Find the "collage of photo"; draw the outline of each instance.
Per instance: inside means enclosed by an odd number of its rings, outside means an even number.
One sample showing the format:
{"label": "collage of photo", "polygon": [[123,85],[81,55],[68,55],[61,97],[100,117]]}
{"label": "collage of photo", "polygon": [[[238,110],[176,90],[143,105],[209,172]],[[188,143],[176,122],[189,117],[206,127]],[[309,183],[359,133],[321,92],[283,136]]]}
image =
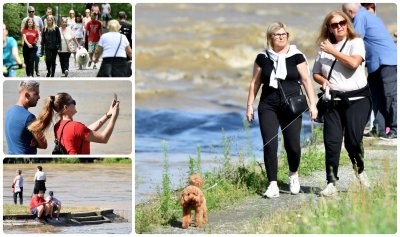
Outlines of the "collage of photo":
{"label": "collage of photo", "polygon": [[0,235],[25,236],[41,235],[106,236],[168,235],[194,234],[200,235],[253,234],[272,235],[316,235],[359,234],[396,236],[398,231],[398,164],[397,115],[398,3],[393,0],[372,2],[302,1],[249,1],[169,0],[147,1],[114,0],[106,2],[4,0],[1,5],[3,36],[3,70],[0,135],[3,185],[1,189],[3,222],[0,226]]}
{"label": "collage of photo", "polygon": [[2,181],[3,219],[2,229],[4,234],[17,234],[25,236],[31,234],[79,234],[85,236],[89,234],[133,234],[133,111],[134,103],[132,71],[132,45],[134,14],[134,6],[128,1],[106,3],[102,2],[86,3],[76,1],[72,3],[48,2],[6,2],[2,6],[3,45],[2,120]]}

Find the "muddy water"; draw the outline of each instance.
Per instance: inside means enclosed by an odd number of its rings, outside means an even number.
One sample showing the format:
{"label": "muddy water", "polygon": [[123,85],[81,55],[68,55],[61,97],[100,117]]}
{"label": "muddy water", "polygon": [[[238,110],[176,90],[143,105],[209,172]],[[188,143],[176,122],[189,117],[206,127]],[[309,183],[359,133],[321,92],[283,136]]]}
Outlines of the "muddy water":
{"label": "muddy water", "polygon": [[[97,229],[95,233],[126,233],[131,232],[132,218],[132,165],[110,164],[43,164],[42,167],[47,176],[46,189],[46,197],[49,191],[54,191],[56,197],[66,206],[81,206],[97,208],[112,208],[117,213],[122,215],[130,222],[124,223],[103,224],[99,227],[87,226],[77,227],[57,228],[45,231],[68,233],[92,233],[92,229]],[[37,164],[3,164],[3,203],[13,203],[11,188],[11,183],[15,175],[15,170],[20,168],[23,172],[24,180],[24,204],[29,205],[34,183],[33,179],[36,169]],[[32,233],[33,229],[17,229],[16,232],[26,231]],[[15,230],[9,230],[13,233]]]}
{"label": "muddy water", "polygon": [[[113,93],[116,93],[120,102],[120,111],[119,116],[112,134],[108,143],[106,144],[91,143],[91,154],[131,154],[132,150],[132,83],[129,81],[120,81],[116,80],[110,81],[89,80],[85,81],[73,81],[59,80],[55,81],[40,81],[40,94],[41,98],[38,102],[37,106],[29,109],[36,117],[43,107],[45,96],[54,95],[59,92],[68,92],[77,102],[76,108],[78,113],[74,116],[74,120],[82,123],[88,125],[96,121],[107,112],[113,98]],[[3,112],[4,116],[8,108],[16,103],[18,96],[18,85],[19,81],[6,81],[3,85]],[[38,154],[46,154],[50,155],[54,145],[54,133],[53,135],[52,125],[46,135],[48,146],[47,150],[38,149]],[[7,153],[7,146],[4,133],[3,134],[3,145],[4,153]],[[106,127],[104,126],[99,130],[101,131]]]}

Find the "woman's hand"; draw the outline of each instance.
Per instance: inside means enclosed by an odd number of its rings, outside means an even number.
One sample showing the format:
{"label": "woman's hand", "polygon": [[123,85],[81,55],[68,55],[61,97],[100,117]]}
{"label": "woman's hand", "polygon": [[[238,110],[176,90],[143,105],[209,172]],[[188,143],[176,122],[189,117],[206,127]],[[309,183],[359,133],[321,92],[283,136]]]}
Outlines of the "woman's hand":
{"label": "woman's hand", "polygon": [[325,91],[328,86],[329,88],[329,81],[325,79],[322,84],[322,89]]}
{"label": "woman's hand", "polygon": [[32,45],[32,44],[29,43],[26,45],[30,48],[34,47]]}
{"label": "woman's hand", "polygon": [[311,107],[310,105],[309,114],[310,118],[313,120],[315,120],[316,119],[318,114],[318,109],[317,111],[316,105],[312,105]]}
{"label": "woman's hand", "polygon": [[109,109],[107,113],[107,115],[112,115],[113,108],[114,108],[117,102],[120,102],[115,99],[113,99]]}
{"label": "woman's hand", "polygon": [[254,114],[253,107],[252,105],[248,105],[247,108],[246,118],[249,123],[252,123],[254,119]]}
{"label": "woman's hand", "polygon": [[321,41],[320,48],[323,52],[325,52],[329,54],[334,54],[332,53],[336,50],[333,46],[331,42],[327,39],[323,41],[322,43]]}
{"label": "woman's hand", "polygon": [[119,111],[119,106],[120,102],[118,101],[117,100],[115,104],[112,108],[112,112],[111,110],[112,118],[116,118],[115,119],[118,117]]}

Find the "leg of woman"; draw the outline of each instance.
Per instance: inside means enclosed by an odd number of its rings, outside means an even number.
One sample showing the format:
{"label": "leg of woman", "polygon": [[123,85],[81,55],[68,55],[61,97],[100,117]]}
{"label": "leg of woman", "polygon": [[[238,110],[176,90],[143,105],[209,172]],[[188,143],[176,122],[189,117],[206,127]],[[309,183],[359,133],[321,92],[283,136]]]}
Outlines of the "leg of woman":
{"label": "leg of woman", "polygon": [[343,134],[342,115],[341,117],[342,110],[341,105],[334,101],[335,105],[325,113],[324,118],[325,119],[324,124],[324,129],[323,133],[324,137],[325,152],[326,178],[328,183],[335,183],[335,181],[339,179],[337,175],[338,171],[340,154],[342,143],[343,138]]}
{"label": "leg of woman", "polygon": [[345,128],[344,141],[345,147],[352,161],[356,164],[358,174],[362,173],[364,169],[364,164],[363,160],[364,156],[363,141],[362,143],[363,136],[363,132],[366,124],[369,118],[369,112],[371,107],[371,103],[368,98],[364,98],[359,100],[351,101],[351,105],[346,109],[345,114]]}
{"label": "leg of woman", "polygon": [[35,45],[34,44],[32,48],[29,48],[29,63],[30,67],[29,68],[29,72],[30,76],[34,77],[34,67],[36,51],[37,49]]}
{"label": "leg of woman", "polygon": [[24,62],[26,66],[25,70],[26,72],[27,77],[29,77],[29,70],[30,72],[29,65],[29,47],[25,44],[24,43],[23,50],[23,54]]}
{"label": "leg of woman", "polygon": [[281,128],[287,128],[283,132],[284,143],[287,154],[288,161],[289,167],[290,172],[294,173],[297,172],[299,167],[301,154],[300,138],[300,134],[302,123],[302,116],[296,119],[297,116],[288,116],[287,111],[282,111],[279,114],[279,119]]}
{"label": "leg of woman", "polygon": [[70,60],[71,53],[67,52],[65,56],[65,70],[69,70],[69,58]]}
{"label": "leg of woman", "polygon": [[278,140],[278,136],[276,136],[278,132],[279,122],[278,118],[277,113],[273,108],[259,108],[262,106],[258,106],[258,111],[261,134],[263,139],[264,160],[267,176],[269,182],[273,181],[277,181],[277,176],[278,162],[277,158]]}
{"label": "leg of woman", "polygon": [[58,54],[59,56],[59,60],[61,68],[62,74],[66,73],[65,72],[65,54],[64,52],[60,52]]}
{"label": "leg of woman", "polygon": [[56,68],[56,64],[57,50],[51,50],[52,54],[51,52],[51,77],[54,77]]}

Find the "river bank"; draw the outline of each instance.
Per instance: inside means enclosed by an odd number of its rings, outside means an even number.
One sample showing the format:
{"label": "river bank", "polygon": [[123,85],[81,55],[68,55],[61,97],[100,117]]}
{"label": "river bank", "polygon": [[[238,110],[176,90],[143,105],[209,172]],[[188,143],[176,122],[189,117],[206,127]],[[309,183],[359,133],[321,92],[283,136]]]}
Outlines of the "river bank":
{"label": "river bank", "polygon": [[[309,212],[317,213],[325,208],[333,208],[332,212],[324,212],[331,224],[321,219],[319,223],[312,223],[316,226],[305,227],[302,233],[314,234],[337,233],[356,233],[360,234],[371,233],[379,234],[386,233],[391,233],[396,229],[397,203],[396,199],[397,175],[397,141],[383,141],[375,139],[371,140],[364,140],[365,148],[365,159],[366,169],[372,188],[372,195],[378,195],[371,198],[371,194],[360,192],[354,181],[353,169],[348,161],[346,165],[340,165],[338,187],[340,193],[337,198],[327,198],[319,197],[318,193],[325,187],[325,171],[314,172],[309,176],[301,176],[301,167],[300,174],[301,191],[299,195],[291,195],[287,185],[281,185],[280,197],[275,199],[264,199],[257,195],[251,195],[234,203],[223,207],[208,214],[209,222],[200,228],[191,227],[185,230],[180,227],[180,218],[175,224],[156,227],[148,233],[165,234],[223,234],[258,233],[262,234],[275,233],[291,234],[298,230],[293,227],[295,222],[307,225],[304,221],[310,222]],[[383,199],[390,198],[385,202],[378,202],[381,206],[375,207],[365,203],[361,210],[365,212],[361,220],[367,222],[357,227],[357,223],[353,229],[340,230],[340,228],[335,232],[334,227],[340,223],[351,222],[348,218],[359,219],[355,214],[358,210],[352,196],[359,195],[357,201],[377,198]],[[384,215],[389,215],[384,218],[395,218],[387,224],[377,221],[382,213],[378,211],[368,212],[369,209],[382,209]],[[336,214],[335,218],[329,217],[330,213],[340,212],[341,208],[339,203],[347,206],[348,214]],[[380,196],[381,188],[387,191],[384,196]],[[333,229],[322,228],[325,224],[331,225]],[[378,228],[380,224],[386,225],[387,230]],[[295,216],[289,220],[285,218],[290,216]],[[374,218],[372,223],[369,218]],[[385,212],[390,209],[390,213]]]}

